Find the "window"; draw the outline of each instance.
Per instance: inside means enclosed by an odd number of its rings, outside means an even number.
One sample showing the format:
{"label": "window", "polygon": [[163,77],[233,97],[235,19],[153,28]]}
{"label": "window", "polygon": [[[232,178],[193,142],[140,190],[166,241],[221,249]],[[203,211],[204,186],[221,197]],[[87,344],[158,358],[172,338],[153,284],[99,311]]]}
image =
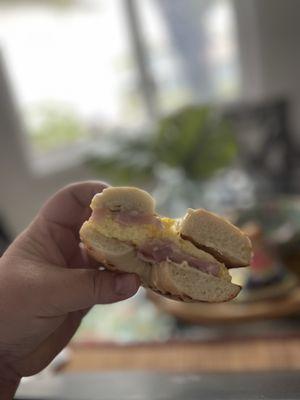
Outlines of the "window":
{"label": "window", "polygon": [[24,1],[0,2],[0,49],[3,53],[18,101],[23,114],[34,159],[44,159],[47,154],[56,155],[62,150],[78,147],[82,149],[103,134],[115,129],[122,129],[130,132],[144,124],[149,116],[154,118],[188,103],[218,99],[233,99],[239,92],[239,78],[238,49],[236,44],[233,7],[230,0],[80,0]]}
{"label": "window", "polygon": [[156,82],[159,107],[163,112],[168,112],[189,102],[232,99],[238,95],[240,86],[237,42],[235,28],[234,8],[231,0],[143,0],[139,5],[141,18],[143,22],[147,52],[149,56],[151,72]]}
{"label": "window", "polygon": [[143,120],[143,111],[136,88],[136,74],[134,62],[131,55],[123,13],[123,5],[121,0],[98,1],[82,1],[67,5],[30,3],[1,6],[0,19],[0,42],[16,94],[26,119],[27,129],[36,154],[44,153],[74,142],[82,142],[95,133],[99,133],[119,125],[131,126]]}

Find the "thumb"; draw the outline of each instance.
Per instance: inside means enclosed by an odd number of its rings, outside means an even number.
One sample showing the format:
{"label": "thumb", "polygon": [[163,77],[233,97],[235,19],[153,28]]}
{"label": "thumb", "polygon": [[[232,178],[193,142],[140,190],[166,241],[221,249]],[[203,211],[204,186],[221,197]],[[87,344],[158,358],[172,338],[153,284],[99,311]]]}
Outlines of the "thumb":
{"label": "thumb", "polygon": [[44,299],[47,289],[47,301],[49,309],[49,314],[56,315],[59,313],[66,313],[89,308],[96,304],[103,304],[112,303],[129,298],[137,292],[140,283],[137,275],[126,273],[119,273],[108,271],[103,271],[92,269],[49,268],[46,280],[44,276],[44,282],[47,282],[43,292]]}

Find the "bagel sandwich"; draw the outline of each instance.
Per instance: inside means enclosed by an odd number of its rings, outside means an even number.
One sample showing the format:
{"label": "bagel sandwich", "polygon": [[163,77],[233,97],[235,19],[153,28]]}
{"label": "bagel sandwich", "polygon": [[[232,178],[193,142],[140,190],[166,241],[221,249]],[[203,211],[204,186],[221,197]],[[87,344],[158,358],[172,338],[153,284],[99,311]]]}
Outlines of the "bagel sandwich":
{"label": "bagel sandwich", "polygon": [[185,216],[179,219],[174,219],[163,217],[157,214],[155,208],[155,202],[151,195],[145,191],[134,187],[108,187],[101,193],[95,195],[91,203],[92,213],[88,221],[83,224],[80,230],[80,238],[87,252],[109,270],[133,273],[138,275],[143,286],[169,298],[187,302],[221,302],[228,301],[236,297],[241,288],[232,282],[228,269],[233,268],[248,266],[251,258],[251,243],[248,237],[240,230],[225,219],[203,209],[194,210],[188,209]]}

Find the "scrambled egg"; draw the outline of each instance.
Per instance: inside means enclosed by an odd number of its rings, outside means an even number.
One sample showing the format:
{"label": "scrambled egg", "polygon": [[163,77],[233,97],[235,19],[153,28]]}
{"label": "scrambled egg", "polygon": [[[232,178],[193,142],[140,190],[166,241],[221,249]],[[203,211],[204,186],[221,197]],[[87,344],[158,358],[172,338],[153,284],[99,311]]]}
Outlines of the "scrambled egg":
{"label": "scrambled egg", "polygon": [[157,223],[133,225],[126,225],[120,224],[114,220],[110,215],[104,217],[101,221],[96,223],[91,222],[96,230],[105,236],[114,238],[123,241],[129,241],[138,246],[143,243],[147,240],[152,238],[161,239],[166,239],[175,240],[178,236],[178,232],[175,231],[176,220],[169,218],[157,218]]}

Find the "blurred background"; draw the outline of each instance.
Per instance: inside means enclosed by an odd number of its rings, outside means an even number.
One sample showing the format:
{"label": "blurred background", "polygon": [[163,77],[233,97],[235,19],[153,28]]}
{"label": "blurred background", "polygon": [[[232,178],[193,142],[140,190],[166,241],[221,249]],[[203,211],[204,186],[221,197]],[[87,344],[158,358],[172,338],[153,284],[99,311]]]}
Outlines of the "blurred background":
{"label": "blurred background", "polygon": [[[185,305],[146,294],[142,289],[132,300],[111,306],[97,307],[86,317],[63,362],[66,371],[122,369],[130,356],[132,367],[188,370],[275,369],[300,368],[300,297],[298,289],[298,277],[300,273],[300,85],[299,81],[300,55],[298,46],[300,1],[294,0],[39,0],[0,0],[0,247],[2,253],[12,239],[29,223],[43,202],[60,187],[76,180],[99,179],[115,185],[134,185],[147,189],[156,197],[159,212],[172,217],[180,217],[188,207],[204,207],[228,217],[251,235],[254,246],[254,258],[250,268],[231,272],[234,280],[245,287],[235,302],[219,305]],[[223,350],[228,348],[227,361],[234,353],[235,363],[224,363]],[[184,361],[172,363],[165,361],[176,354]],[[252,351],[254,359],[246,358],[244,345]],[[160,352],[169,354],[158,361],[158,343]],[[212,355],[209,363],[205,351]]]}

